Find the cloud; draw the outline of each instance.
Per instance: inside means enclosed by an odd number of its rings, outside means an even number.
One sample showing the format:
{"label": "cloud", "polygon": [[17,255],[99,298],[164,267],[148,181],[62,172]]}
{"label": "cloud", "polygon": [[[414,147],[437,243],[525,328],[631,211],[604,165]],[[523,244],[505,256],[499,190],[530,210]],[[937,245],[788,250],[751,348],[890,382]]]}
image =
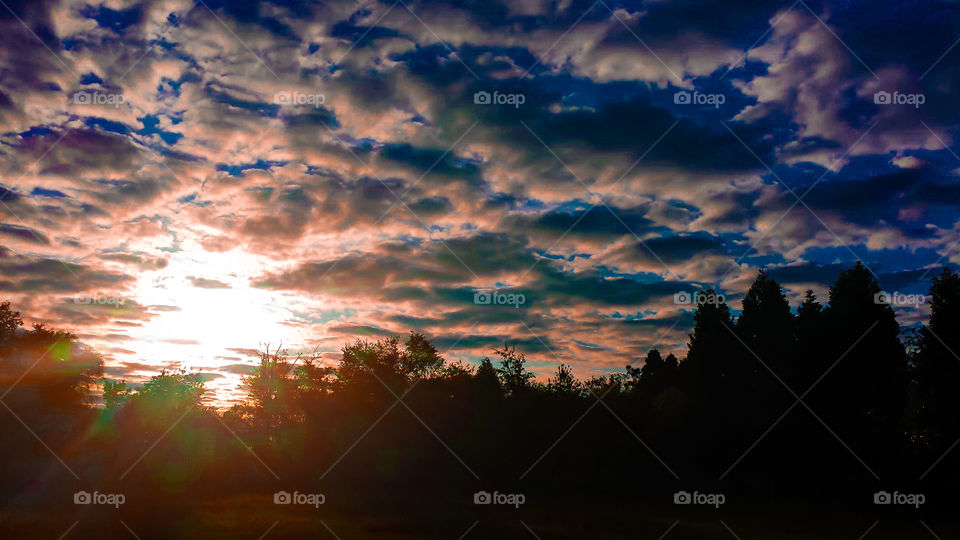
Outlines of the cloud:
{"label": "cloud", "polygon": [[49,245],[50,241],[46,236],[31,228],[12,224],[0,223],[0,235],[5,235],[11,237],[30,243],[45,245]]}
{"label": "cloud", "polygon": [[215,279],[209,279],[192,276],[186,276],[186,279],[190,282],[193,287],[209,289],[227,289],[231,288],[229,284]]}

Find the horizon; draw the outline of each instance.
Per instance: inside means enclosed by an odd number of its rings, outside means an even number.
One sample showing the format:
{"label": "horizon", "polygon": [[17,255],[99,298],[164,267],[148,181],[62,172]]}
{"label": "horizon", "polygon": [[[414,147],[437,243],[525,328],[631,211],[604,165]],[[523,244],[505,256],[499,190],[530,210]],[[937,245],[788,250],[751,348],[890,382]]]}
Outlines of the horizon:
{"label": "horizon", "polygon": [[[268,342],[259,342],[257,348],[244,349],[234,348],[229,350],[244,356],[232,358],[237,361],[245,357],[250,361],[224,365],[229,376],[204,371],[199,367],[191,366],[189,362],[175,360],[164,362],[158,367],[141,364],[140,375],[130,378],[113,376],[111,362],[92,346],[80,340],[73,345],[81,350],[87,349],[105,360],[104,365],[106,378],[138,386],[161,373],[182,371],[200,376],[204,383],[202,401],[222,411],[244,403],[250,397],[244,387],[244,378],[253,375],[264,357],[278,356],[296,364],[300,358],[311,358],[318,366],[334,368],[341,359],[342,351],[359,341],[372,342],[380,339],[358,337],[351,341],[345,341],[334,352],[291,348],[279,342],[275,346]],[[709,288],[705,291],[677,292],[692,312],[704,304],[727,306],[735,324],[744,310],[728,302],[726,295],[714,293]],[[889,293],[882,291],[874,295],[875,304],[893,307],[895,318],[897,308],[905,304],[917,307],[930,305],[930,294],[915,294]],[[535,382],[546,383],[561,365],[566,366],[577,379],[584,381],[595,375],[579,373],[569,364],[559,361],[540,362],[528,359]],[[450,348],[441,352],[441,357],[449,364],[464,362],[474,368],[494,354],[497,347],[491,347],[486,353],[474,359],[450,354]],[[683,363],[689,343],[685,343],[683,352],[665,349],[655,344],[641,356],[626,364],[628,371],[631,366],[641,368],[645,365],[644,358],[651,350],[674,356]],[[914,333],[925,328],[922,321],[907,327],[900,325],[900,340],[907,348],[916,346],[910,342]],[[627,375],[624,366],[603,371],[599,376]],[[22,313],[26,325],[17,329],[14,334],[28,335],[31,317]],[[412,333],[418,333],[416,328],[382,338],[396,337],[401,339]],[[69,328],[60,328],[43,321],[36,321],[48,328],[72,333]],[[801,307],[799,303],[789,305],[790,312],[797,317]],[[830,308],[829,298],[818,298],[814,295],[826,311]],[[743,301],[745,291],[736,293],[734,297]],[[932,272],[931,281],[941,274]],[[500,347],[513,345],[507,340]],[[943,267],[942,271],[949,272],[951,267]],[[101,398],[96,406],[104,405]]]}

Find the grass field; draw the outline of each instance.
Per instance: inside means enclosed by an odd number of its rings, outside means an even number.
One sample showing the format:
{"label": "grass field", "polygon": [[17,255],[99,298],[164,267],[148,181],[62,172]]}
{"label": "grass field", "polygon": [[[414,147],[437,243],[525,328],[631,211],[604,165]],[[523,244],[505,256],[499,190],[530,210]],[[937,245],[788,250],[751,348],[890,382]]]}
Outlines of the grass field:
{"label": "grass field", "polygon": [[270,497],[243,496],[197,505],[153,507],[149,505],[107,510],[93,507],[72,507],[62,512],[4,511],[0,525],[7,538],[61,538],[220,539],[382,539],[391,540],[480,538],[629,539],[768,539],[781,540],[818,539],[956,538],[960,531],[955,520],[942,516],[916,514],[892,515],[888,512],[846,511],[841,508],[773,505],[764,502],[733,504],[715,511],[663,504],[655,505],[594,498],[587,502],[561,497],[530,502],[519,508],[483,506],[412,498],[398,502],[371,500],[368,505],[353,500],[348,506],[329,503],[319,507],[274,505]]}

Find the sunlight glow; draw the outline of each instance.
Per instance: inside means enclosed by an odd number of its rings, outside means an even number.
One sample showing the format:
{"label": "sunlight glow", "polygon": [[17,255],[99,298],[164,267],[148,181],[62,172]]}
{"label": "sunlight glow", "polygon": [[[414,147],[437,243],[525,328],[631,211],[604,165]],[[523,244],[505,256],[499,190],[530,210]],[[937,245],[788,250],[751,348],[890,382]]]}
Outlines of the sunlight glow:
{"label": "sunlight glow", "polygon": [[143,273],[135,287],[134,300],[149,307],[154,316],[129,332],[132,341],[123,346],[136,351],[135,358],[116,358],[117,362],[135,362],[156,367],[154,371],[139,370],[138,375],[150,376],[163,369],[181,367],[210,374],[207,384],[209,400],[219,404],[235,397],[236,386],[240,383],[240,364],[255,366],[254,359],[242,349],[257,350],[265,343],[301,344],[304,338],[299,328],[285,323],[292,315],[289,308],[293,300],[273,291],[255,288],[250,285],[251,277],[261,272],[265,265],[256,257],[239,249],[224,253],[213,253],[197,249],[175,253],[164,269]]}

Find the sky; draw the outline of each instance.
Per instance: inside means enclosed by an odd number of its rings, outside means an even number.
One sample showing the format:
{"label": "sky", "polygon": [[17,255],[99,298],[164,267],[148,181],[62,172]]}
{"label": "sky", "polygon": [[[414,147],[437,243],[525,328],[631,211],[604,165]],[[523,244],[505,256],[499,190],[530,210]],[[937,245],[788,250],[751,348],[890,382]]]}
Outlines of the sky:
{"label": "sky", "polygon": [[960,5],[955,1],[817,1],[613,0],[253,2],[166,0],[149,2],[1,0],[0,4],[0,293],[33,321],[71,330],[104,356],[109,377],[137,382],[164,369],[181,367],[202,372],[220,402],[238,399],[237,383],[265,345],[315,353],[332,363],[346,343],[421,331],[449,358],[475,362],[503,343],[515,344],[542,377],[564,362],[580,377],[610,373],[637,362],[652,347],[684,356],[697,291],[716,288],[734,309],[761,267],[783,284],[794,308],[809,288],[822,299],[840,271],[860,259],[876,276],[906,329],[926,318],[928,281],[943,265],[960,263],[960,148],[956,138],[960,115]]}

